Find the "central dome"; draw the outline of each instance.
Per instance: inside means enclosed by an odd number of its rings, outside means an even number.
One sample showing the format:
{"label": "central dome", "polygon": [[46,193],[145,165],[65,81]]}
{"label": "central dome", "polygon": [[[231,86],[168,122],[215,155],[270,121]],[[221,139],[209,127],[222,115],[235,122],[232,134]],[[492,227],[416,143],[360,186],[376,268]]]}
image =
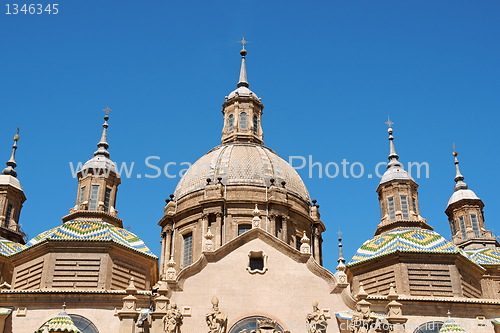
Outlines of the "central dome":
{"label": "central dome", "polygon": [[177,200],[188,194],[205,188],[207,182],[207,178],[211,178],[215,183],[220,176],[224,185],[247,185],[265,187],[271,186],[271,179],[275,179],[275,185],[280,186],[284,180],[288,192],[308,202],[310,201],[309,193],[301,178],[293,167],[286,161],[280,157],[272,150],[262,145],[252,143],[232,142],[214,148],[194,163],[184,175],[178,184],[174,193]]}

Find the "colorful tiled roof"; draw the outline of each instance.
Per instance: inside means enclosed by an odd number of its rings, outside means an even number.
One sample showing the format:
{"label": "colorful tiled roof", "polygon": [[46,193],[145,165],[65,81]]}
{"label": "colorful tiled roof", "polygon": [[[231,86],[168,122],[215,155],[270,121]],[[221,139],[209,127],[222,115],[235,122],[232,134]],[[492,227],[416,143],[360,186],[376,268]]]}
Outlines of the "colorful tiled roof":
{"label": "colorful tiled roof", "polygon": [[481,248],[479,249],[467,250],[466,252],[469,256],[471,260],[480,265],[500,265],[500,248]]}
{"label": "colorful tiled roof", "polygon": [[440,330],[439,329],[439,333],[467,333],[463,328],[450,318],[448,318],[444,323]]}
{"label": "colorful tiled roof", "polygon": [[28,247],[33,246],[48,240],[55,241],[79,241],[114,242],[152,257],[157,258],[139,237],[125,229],[117,227],[103,221],[77,221],[71,220],[57,227],[42,233],[32,239],[27,243]]}
{"label": "colorful tiled roof", "polygon": [[6,256],[10,256],[18,252],[27,248],[25,245],[10,241],[6,239],[0,237],[0,254]]}
{"label": "colorful tiled roof", "polygon": [[[48,332],[59,332],[78,333],[82,333],[75,325],[73,321],[69,315],[65,311],[63,305],[63,310],[59,314],[48,321],[44,326],[48,326]],[[43,327],[36,331],[34,333],[43,332]]]}
{"label": "colorful tiled roof", "polygon": [[348,265],[349,266],[396,252],[411,252],[434,253],[459,253],[468,258],[466,254],[460,249],[437,233],[433,231],[421,229],[400,229],[387,232],[365,242],[357,251]]}

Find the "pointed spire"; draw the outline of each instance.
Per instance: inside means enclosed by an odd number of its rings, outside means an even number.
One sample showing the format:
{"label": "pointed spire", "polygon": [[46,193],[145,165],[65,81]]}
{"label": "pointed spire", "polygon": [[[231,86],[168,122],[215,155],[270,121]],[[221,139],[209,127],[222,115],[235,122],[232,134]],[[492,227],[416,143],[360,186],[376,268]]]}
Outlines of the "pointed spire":
{"label": "pointed spire", "polygon": [[100,141],[97,145],[98,149],[94,154],[94,156],[101,155],[102,155],[109,158],[109,152],[106,150],[109,148],[109,144],[107,142],[107,132],[108,124],[107,122],[109,118],[108,114],[112,111],[107,105],[106,109],[102,110],[106,112],[105,113],[104,119],[105,121],[103,125],[103,130]]}
{"label": "pointed spire", "polygon": [[456,175],[454,180],[456,183],[455,188],[454,186],[454,191],[457,191],[463,189],[468,189],[468,188],[467,184],[462,180],[464,180],[464,176],[460,173],[459,166],[459,162],[457,156],[458,156],[458,152],[455,149],[455,144],[453,144],[453,150],[454,148],[453,155],[456,161],[454,162],[456,169]]}
{"label": "pointed spire", "polygon": [[14,170],[17,165],[15,161],[15,155],[17,148],[17,143],[20,137],[19,136],[19,125],[17,128],[17,132],[14,137],[14,143],[12,147],[12,153],[10,158],[6,163],[7,167],[2,171],[2,175],[10,175],[14,177],[17,177],[17,172]]}
{"label": "pointed spire", "polygon": [[339,255],[338,264],[336,269],[339,271],[344,271],[346,267],[345,264],[345,260],[343,256],[343,252],[342,248],[343,246],[341,242],[342,240],[341,235],[342,233],[339,228],[338,234],[339,236],[338,240],[339,242]]}
{"label": "pointed spire", "polygon": [[239,81],[237,85],[237,87],[239,87],[243,86],[248,88],[249,86],[247,79],[246,68],[245,61],[245,57],[247,54],[247,52],[244,47],[249,42],[245,40],[243,35],[242,40],[238,42],[242,44],[242,49],[240,52],[242,59]]}
{"label": "pointed spire", "polygon": [[393,130],[391,126],[395,123],[391,122],[389,117],[388,115],[388,120],[386,123],[389,127],[388,131],[389,135],[390,147],[390,153],[388,157],[389,161],[387,168],[388,169],[393,166],[402,166],[402,164],[398,161],[399,157],[399,156],[396,152],[393,140],[394,140],[394,138],[392,134]]}

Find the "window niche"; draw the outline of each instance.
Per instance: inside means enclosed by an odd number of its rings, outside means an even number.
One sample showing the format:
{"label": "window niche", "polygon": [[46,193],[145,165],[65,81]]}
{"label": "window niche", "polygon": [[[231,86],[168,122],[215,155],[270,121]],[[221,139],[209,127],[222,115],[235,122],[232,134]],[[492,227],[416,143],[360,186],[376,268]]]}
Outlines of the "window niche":
{"label": "window niche", "polygon": [[251,274],[264,274],[267,270],[268,269],[267,264],[267,260],[268,256],[262,251],[250,251],[248,255],[248,260],[247,271]]}

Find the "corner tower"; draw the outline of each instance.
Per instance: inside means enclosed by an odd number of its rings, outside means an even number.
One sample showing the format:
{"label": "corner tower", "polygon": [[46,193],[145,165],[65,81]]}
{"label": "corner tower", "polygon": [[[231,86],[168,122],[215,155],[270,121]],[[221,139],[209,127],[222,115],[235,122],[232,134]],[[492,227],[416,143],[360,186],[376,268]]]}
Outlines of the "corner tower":
{"label": "corner tower", "polygon": [[389,135],[390,148],[389,161],[387,168],[376,190],[378,194],[381,214],[381,221],[376,230],[375,235],[401,227],[418,227],[424,229],[433,230],[420,215],[418,195],[418,185],[411,176],[404,168],[395,149],[392,123],[389,119],[386,123],[389,127],[388,131]]}
{"label": "corner tower", "polygon": [[20,213],[23,205],[26,199],[24,192],[17,177],[15,156],[17,148],[17,143],[19,139],[19,126],[14,137],[14,143],[12,147],[12,153],[10,158],[6,163],[7,167],[2,172],[0,176],[0,236],[8,240],[18,243],[25,244],[25,235],[19,224]]}
{"label": "corner tower", "polygon": [[98,149],[94,153],[94,157],[87,161],[82,168],[77,174],[78,182],[78,187],[76,201],[76,205],[70,209],[70,213],[62,218],[63,222],[67,222],[73,220],[91,220],[93,219],[105,221],[115,226],[122,228],[123,224],[121,219],[117,217],[117,210],[115,209],[117,192],[118,185],[121,183],[120,177],[115,164],[111,159],[108,151],[107,134],[109,115],[110,110],[107,106],[105,113],[102,135],[100,140],[97,145]]}
{"label": "corner tower", "polygon": [[472,191],[464,181],[464,177],[460,172],[459,167],[458,154],[454,149],[453,154],[455,160],[454,162],[456,170],[454,193],[450,198],[445,211],[449,221],[452,234],[452,240],[454,244],[466,250],[471,248],[500,247],[498,241],[491,231],[486,229],[483,210],[484,204],[480,198]]}

